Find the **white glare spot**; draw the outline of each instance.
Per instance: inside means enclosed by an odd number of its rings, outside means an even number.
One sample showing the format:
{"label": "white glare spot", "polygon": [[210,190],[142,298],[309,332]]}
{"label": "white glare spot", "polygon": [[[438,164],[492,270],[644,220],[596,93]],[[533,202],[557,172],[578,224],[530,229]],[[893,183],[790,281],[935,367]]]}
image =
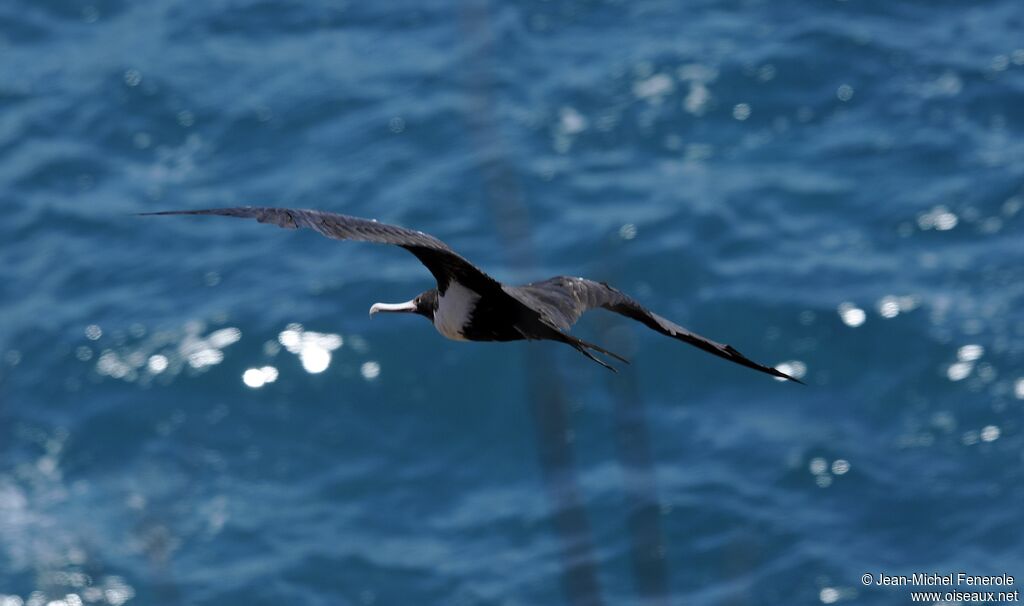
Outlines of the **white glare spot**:
{"label": "white glare spot", "polygon": [[110,350],[105,350],[100,356],[97,362],[96,369],[99,374],[108,376],[119,379],[126,377],[131,370],[131,367],[125,363],[121,359],[117,354]]}
{"label": "white glare spot", "polygon": [[281,345],[285,347],[289,351],[296,354],[300,348],[302,329],[301,325],[295,324],[289,324],[284,331],[280,332],[278,339]]}
{"label": "white glare spot", "polygon": [[306,334],[308,334],[317,340],[318,345],[330,351],[337,349],[342,346],[343,340],[339,335],[333,334],[324,334],[311,332]]}
{"label": "white glare spot", "polygon": [[683,102],[683,106],[686,111],[695,115],[701,115],[705,110],[711,98],[709,90],[705,84],[701,82],[691,82],[689,91]]}
{"label": "white glare spot", "polygon": [[277,369],[271,366],[266,366],[261,368],[249,368],[243,374],[243,381],[248,387],[256,389],[261,387],[266,384],[274,382],[278,378],[278,373]]}
{"label": "white glare spot", "polygon": [[224,353],[218,349],[209,348],[202,349],[193,353],[188,356],[188,362],[190,366],[197,369],[218,364],[224,360]]}
{"label": "white glare spot", "polygon": [[630,223],[628,223],[621,226],[619,230],[619,235],[622,239],[627,240],[631,240],[635,238],[637,234],[637,229],[635,225]]}
{"label": "white glare spot", "polygon": [[830,587],[826,587],[820,590],[819,597],[822,603],[827,604],[831,604],[837,602],[840,596],[839,592],[836,588]]}
{"label": "white glare spot", "polygon": [[1024,399],[1024,378],[1018,378],[1015,383],[1014,392],[1016,398],[1020,399]]}
{"label": "white glare spot", "polygon": [[732,114],[735,120],[743,121],[749,118],[751,114],[751,108],[749,104],[741,103],[734,106]]}
{"label": "white glare spot", "polygon": [[363,377],[368,380],[374,380],[380,375],[380,367],[379,363],[373,361],[369,361],[362,364],[360,371]]}
{"label": "white glare spot", "polygon": [[[241,331],[233,326],[215,331],[204,337],[200,334],[203,327],[199,324],[186,325],[186,335],[178,345],[178,353],[181,358],[186,360],[190,367],[198,369],[218,364],[224,360],[223,348],[236,342],[241,338]],[[139,365],[145,364],[145,357]],[[180,359],[175,355],[174,360]]]}
{"label": "white glare spot", "polygon": [[99,326],[95,324],[90,324],[85,329],[85,336],[90,340],[94,341],[99,339],[103,334],[102,330]]}
{"label": "white glare spot", "polygon": [[969,362],[977,360],[983,355],[984,351],[983,345],[971,344],[970,345],[966,345],[959,348],[957,354],[957,359],[962,362]]}
{"label": "white glare spot", "polygon": [[311,374],[316,374],[325,371],[329,365],[331,360],[331,353],[327,350],[323,348],[315,346],[309,346],[302,349],[299,356],[304,369]]}
{"label": "white glare spot", "polygon": [[130,87],[134,87],[139,85],[141,83],[142,77],[141,73],[136,69],[129,69],[124,72],[123,78],[126,85]]}
{"label": "white glare spot", "polygon": [[157,355],[153,355],[148,359],[147,368],[153,374],[159,374],[168,368],[168,357],[158,354]]}
{"label": "white glare spot", "polygon": [[633,86],[633,94],[639,98],[643,98],[648,99],[661,97],[672,92],[674,88],[674,84],[671,78],[664,74],[657,74],[647,79],[636,82]]}
{"label": "white glare spot", "polygon": [[585,117],[572,107],[563,107],[560,111],[560,115],[559,130],[566,135],[572,135],[577,134],[583,131],[587,128],[587,121]]}
{"label": "white glare spot", "polygon": [[838,307],[838,312],[843,322],[850,327],[859,327],[866,321],[866,315],[863,309],[858,308],[855,304],[848,302],[843,302]]}
{"label": "white glare spot", "polygon": [[279,342],[291,353],[298,355],[305,371],[312,373],[321,373],[329,366],[331,359],[331,352],[339,348],[344,344],[341,335],[307,331],[299,324],[290,324],[278,336]]}
{"label": "white glare spot", "polygon": [[242,378],[245,385],[251,388],[261,388],[266,382],[266,378],[261,369],[251,368],[245,371]]}
{"label": "white glare spot", "polygon": [[918,216],[917,222],[919,227],[923,230],[935,229],[941,231],[953,229],[959,222],[958,216],[944,206],[937,206],[929,211]]}
{"label": "white glare spot", "polygon": [[208,336],[207,339],[210,346],[217,349],[221,349],[238,341],[241,337],[241,332],[238,328],[230,327],[215,331]]}
{"label": "white glare spot", "polygon": [[126,585],[122,582],[116,583],[111,582],[111,586],[104,590],[104,596],[109,603],[113,606],[120,606],[136,595],[134,589]]}
{"label": "white glare spot", "polygon": [[993,425],[989,425],[982,428],[980,435],[982,441],[986,442],[990,442],[994,441],[1000,437],[1000,427]]}
{"label": "white glare spot", "polygon": [[828,466],[827,462],[824,458],[816,457],[810,461],[809,468],[810,472],[816,476],[827,472]]}
{"label": "white glare spot", "polygon": [[849,462],[843,459],[838,459],[833,462],[831,469],[832,473],[836,475],[842,475],[848,472],[850,468]]}
{"label": "white glare spot", "polygon": [[936,229],[943,231],[952,229],[958,224],[958,219],[956,215],[950,212],[944,212],[935,217],[935,225]]}
{"label": "white glare spot", "polygon": [[890,295],[882,298],[878,303],[877,307],[880,315],[885,318],[890,319],[896,317],[900,312],[900,307],[898,298],[894,296]]}
{"label": "white glare spot", "polygon": [[969,376],[973,369],[973,364],[970,362],[958,362],[949,366],[947,370],[947,376],[952,381],[959,381],[964,379]]}

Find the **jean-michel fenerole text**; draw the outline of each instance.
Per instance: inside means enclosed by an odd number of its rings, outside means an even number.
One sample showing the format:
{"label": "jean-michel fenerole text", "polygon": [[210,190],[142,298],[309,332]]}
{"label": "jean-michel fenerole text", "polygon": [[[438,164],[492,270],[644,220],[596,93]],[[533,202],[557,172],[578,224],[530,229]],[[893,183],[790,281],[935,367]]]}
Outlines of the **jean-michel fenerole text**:
{"label": "jean-michel fenerole text", "polygon": [[914,573],[910,575],[893,575],[881,572],[872,574],[872,584],[879,586],[973,586],[977,587],[990,586],[1012,586],[1015,581],[1014,577],[1008,574],[992,575],[973,575],[961,572],[945,574],[933,573]]}

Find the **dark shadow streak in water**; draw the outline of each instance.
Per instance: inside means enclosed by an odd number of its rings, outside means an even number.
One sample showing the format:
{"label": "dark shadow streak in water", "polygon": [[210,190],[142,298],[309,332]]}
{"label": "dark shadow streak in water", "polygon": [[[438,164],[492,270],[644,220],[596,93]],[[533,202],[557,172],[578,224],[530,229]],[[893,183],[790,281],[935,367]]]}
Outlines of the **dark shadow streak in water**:
{"label": "dark shadow streak in water", "polygon": [[561,542],[562,568],[562,584],[569,604],[583,606],[598,606],[602,603],[597,579],[592,535],[575,472],[573,456],[569,441],[568,405],[563,386],[553,368],[553,357],[543,349],[544,343],[530,346],[527,360],[528,382],[531,412],[537,426],[539,456],[546,492],[551,503],[553,524]]}
{"label": "dark shadow streak in water", "polygon": [[[538,432],[539,456],[547,495],[552,507],[554,524],[561,544],[562,583],[568,604],[575,606],[600,606],[602,602],[597,578],[592,535],[576,478],[572,453],[568,441],[568,404],[560,381],[552,370],[554,361],[548,350],[530,346],[526,366],[531,410]],[[462,5],[460,23],[473,50],[466,82],[469,103],[467,118],[476,153],[489,161],[485,163],[483,179],[486,199],[493,214],[504,249],[508,251],[508,259],[519,272],[537,265],[530,245],[529,222],[518,179],[506,159],[492,111],[494,100],[490,61],[495,53],[486,0],[469,0]]]}
{"label": "dark shadow streak in water", "polygon": [[[654,606],[670,604],[669,573],[666,558],[666,546],[663,538],[660,507],[644,402],[640,395],[634,372],[626,372],[610,379],[610,389],[614,398],[613,423],[617,455],[625,475],[627,518],[631,542],[631,557],[636,591],[645,604]],[[615,325],[616,320],[606,313],[602,318],[602,333],[611,336],[609,328]],[[616,349],[613,341],[609,347]],[[620,350],[629,351],[631,346]]]}
{"label": "dark shadow streak in water", "polygon": [[[602,603],[597,577],[592,535],[575,473],[573,457],[569,442],[568,404],[563,386],[554,368],[551,351],[540,347],[530,347],[526,365],[531,411],[537,427],[540,461],[547,494],[552,506],[554,524],[561,543],[563,573],[562,582],[568,603],[583,606],[596,606]],[[475,147],[480,156],[488,159],[483,177],[486,196],[508,258],[521,276],[538,265],[531,245],[529,217],[515,172],[506,160],[499,130],[492,113],[495,101],[490,69],[486,61],[495,54],[486,0],[470,0],[463,4],[461,22],[474,52],[468,71],[469,105],[468,120]],[[618,457],[626,473],[631,556],[637,592],[646,604],[668,604],[668,572],[665,560],[651,454],[643,404],[634,379],[619,374],[616,392],[615,426]]]}

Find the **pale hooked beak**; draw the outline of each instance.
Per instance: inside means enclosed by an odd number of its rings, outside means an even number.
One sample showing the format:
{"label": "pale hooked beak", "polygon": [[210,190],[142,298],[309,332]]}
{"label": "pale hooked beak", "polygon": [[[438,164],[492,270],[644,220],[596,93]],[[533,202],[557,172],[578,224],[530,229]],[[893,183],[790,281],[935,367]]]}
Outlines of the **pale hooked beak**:
{"label": "pale hooked beak", "polygon": [[414,299],[403,303],[390,304],[386,303],[376,303],[372,305],[369,311],[369,315],[372,316],[379,312],[408,313],[413,313],[418,309]]}

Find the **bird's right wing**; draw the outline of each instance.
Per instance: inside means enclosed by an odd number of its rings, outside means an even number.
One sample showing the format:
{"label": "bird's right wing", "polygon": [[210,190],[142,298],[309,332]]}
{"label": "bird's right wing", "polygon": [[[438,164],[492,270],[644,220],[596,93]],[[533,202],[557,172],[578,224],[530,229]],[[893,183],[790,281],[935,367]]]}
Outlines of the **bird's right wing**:
{"label": "bird's right wing", "polygon": [[362,218],[315,210],[263,207],[236,207],[213,209],[152,212],[142,215],[212,215],[255,219],[259,222],[273,224],[284,228],[295,229],[302,227],[310,228],[329,238],[390,244],[404,248],[416,256],[437,280],[439,290],[444,291],[450,281],[454,279],[478,292],[500,290],[500,283],[455,252],[445,243],[433,236],[423,232]]}
{"label": "bird's right wing", "polygon": [[603,308],[631,318],[662,334],[682,341],[729,361],[778,377],[801,383],[803,382],[774,368],[754,362],[729,345],[718,343],[688,330],[648,310],[632,298],[607,284],[576,277],[559,276],[544,281],[516,287],[504,286],[505,291],[528,307],[539,311],[545,321],[562,330],[568,330],[584,312],[596,308]]}

